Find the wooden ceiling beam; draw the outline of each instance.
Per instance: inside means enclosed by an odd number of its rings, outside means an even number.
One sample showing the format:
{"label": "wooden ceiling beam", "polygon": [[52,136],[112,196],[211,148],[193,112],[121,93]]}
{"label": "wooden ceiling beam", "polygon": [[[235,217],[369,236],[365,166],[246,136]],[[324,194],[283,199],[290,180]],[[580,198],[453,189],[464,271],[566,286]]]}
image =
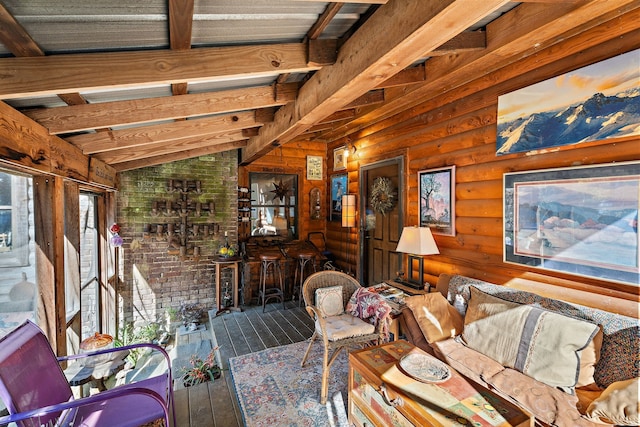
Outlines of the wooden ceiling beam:
{"label": "wooden ceiling beam", "polygon": [[32,38],[22,26],[5,7],[1,2],[0,5],[0,41],[11,53],[17,57],[44,56],[45,54],[36,42]]}
{"label": "wooden ceiling beam", "polygon": [[[0,2],[0,41],[15,57],[45,56],[45,53],[25,29],[19,23],[7,9]],[[57,94],[60,99],[69,105],[78,105],[87,103],[86,99],[78,93]]]}
{"label": "wooden ceiling beam", "polygon": [[124,162],[114,165],[114,169],[119,172],[147,167],[154,166],[177,161],[228,151],[240,149],[246,146],[246,140],[224,143],[217,145],[212,145],[195,149],[191,149],[169,154],[149,157],[144,159]]}
{"label": "wooden ceiling beam", "polygon": [[56,136],[49,135],[46,129],[3,102],[0,102],[0,162],[22,171],[29,171],[41,174],[53,175],[109,189],[114,189],[116,185],[116,172],[112,167],[97,159],[92,159],[82,153],[80,149]]}
{"label": "wooden ceiling beam", "polygon": [[386,88],[400,86],[405,86],[411,84],[422,82],[426,80],[425,64],[423,63],[416,66],[411,67],[403,70],[376,86],[376,88]]}
{"label": "wooden ceiling beam", "polygon": [[369,91],[350,102],[340,109],[349,109],[372,105],[379,104],[383,102],[385,97],[384,93],[384,89],[375,89]]}
{"label": "wooden ceiling beam", "polygon": [[[169,30],[170,48],[173,50],[187,50],[191,48],[194,5],[194,0],[169,0],[168,4],[169,14]],[[188,94],[188,82],[182,82],[180,83],[172,83],[171,88],[173,96]]]}
{"label": "wooden ceiling beam", "polygon": [[48,129],[50,134],[60,134],[127,125],[146,123],[182,118],[224,113],[283,105],[296,99],[298,89],[297,83],[273,85],[216,92],[109,102],[73,106],[28,110],[23,113]]}
{"label": "wooden ceiling beam", "polygon": [[486,48],[486,31],[465,31],[445,43],[434,50],[425,54],[425,56],[440,56],[476,50],[482,50]]}
{"label": "wooden ceiling beam", "polygon": [[[390,0],[347,0],[343,1],[339,1],[334,3],[354,3],[375,4],[385,4]],[[292,1],[307,2],[316,2],[316,3],[320,0],[294,0]]]}
{"label": "wooden ceiling beam", "polygon": [[427,80],[423,84],[412,86],[388,95],[384,103],[368,113],[360,115],[354,120],[340,128],[337,127],[321,136],[325,140],[332,141],[353,134],[366,127],[371,129],[373,124],[420,104],[456,87],[462,86],[482,76],[507,66],[528,56],[538,54],[541,50],[623,14],[634,8],[639,8],[639,2],[632,0],[612,0],[604,2],[595,1],[576,4],[569,2],[561,2],[554,4],[523,3],[486,26],[487,48],[481,51],[470,51],[459,55],[435,57],[429,60],[426,65]]}
{"label": "wooden ceiling beam", "polygon": [[175,142],[196,137],[206,137],[217,134],[259,126],[264,124],[256,121],[256,114],[252,111],[243,112],[219,116],[180,121],[162,124],[138,127],[112,131],[79,135],[67,138],[66,140],[81,149],[83,153],[89,155],[98,153],[169,142]]}
{"label": "wooden ceiling beam", "polygon": [[258,137],[251,138],[243,154],[242,162],[247,165],[272,149],[274,142],[280,144],[290,141],[308,128],[412,64],[426,51],[434,50],[484,17],[509,2],[505,0],[489,0],[475,3],[471,9],[466,2],[446,0],[419,2],[411,0],[398,0],[383,5],[346,41],[339,51],[336,63],[332,66],[322,68],[301,88],[297,100],[280,108],[273,123],[265,124]]}
{"label": "wooden ceiling beam", "polygon": [[348,119],[350,119],[356,116],[356,109],[354,108],[347,109],[338,111],[323,119],[319,124],[324,124],[331,123]]}
{"label": "wooden ceiling beam", "polygon": [[90,90],[110,89],[188,82],[210,81],[215,79],[237,77],[249,78],[253,77],[276,76],[282,73],[306,73],[320,68],[307,63],[308,43],[291,43],[284,44],[256,45],[190,49],[181,51],[167,50],[73,54],[38,57],[0,58],[0,68],[2,75],[0,82],[0,98],[6,99]]}
{"label": "wooden ceiling beam", "polygon": [[194,0],[168,0],[169,18],[169,30],[170,48],[173,50],[187,50],[191,48],[192,33],[194,6]]}
{"label": "wooden ceiling beam", "polygon": [[135,147],[94,154],[92,157],[98,159],[110,165],[114,166],[119,163],[143,159],[160,155],[169,154],[216,145],[239,141],[247,139],[243,135],[242,130],[234,130],[204,137],[199,136],[195,137],[182,139],[177,141],[165,142],[154,144],[139,145]]}
{"label": "wooden ceiling beam", "polygon": [[321,14],[316,22],[309,30],[307,33],[307,37],[311,40],[317,39],[324,31],[331,21],[339,11],[344,4],[340,3],[333,2],[328,4],[323,13]]}

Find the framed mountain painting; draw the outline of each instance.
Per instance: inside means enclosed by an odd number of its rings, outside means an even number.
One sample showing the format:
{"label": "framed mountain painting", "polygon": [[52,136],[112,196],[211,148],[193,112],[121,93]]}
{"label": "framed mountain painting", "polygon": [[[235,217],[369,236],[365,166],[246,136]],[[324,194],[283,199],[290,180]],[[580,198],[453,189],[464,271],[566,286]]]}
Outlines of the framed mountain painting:
{"label": "framed mountain painting", "polygon": [[504,174],[504,261],[537,268],[640,286],[640,243],[638,231],[638,214],[640,210],[640,162],[635,161],[577,167],[517,172]]}
{"label": "framed mountain painting", "polygon": [[497,140],[497,155],[504,155],[522,152],[542,152],[552,147],[566,146],[584,142],[631,136],[640,134],[640,90],[638,70],[640,69],[640,49],[629,52],[498,97]]}

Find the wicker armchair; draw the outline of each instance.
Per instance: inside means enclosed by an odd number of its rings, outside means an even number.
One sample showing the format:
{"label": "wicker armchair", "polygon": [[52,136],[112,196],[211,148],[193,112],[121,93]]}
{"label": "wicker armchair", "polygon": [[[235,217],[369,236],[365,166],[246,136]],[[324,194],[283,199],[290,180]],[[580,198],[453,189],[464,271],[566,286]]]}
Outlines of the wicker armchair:
{"label": "wicker armchair", "polygon": [[308,277],[303,284],[303,295],[307,311],[315,323],[315,330],[310,340],[309,345],[301,363],[303,367],[316,337],[321,337],[324,348],[322,384],[321,388],[321,403],[325,405],[328,395],[328,381],[331,365],[341,350],[347,346],[358,345],[363,346],[372,342],[380,342],[380,329],[348,313],[334,316],[323,317],[320,309],[316,305],[316,290],[336,286],[342,286],[343,309],[345,308],[352,294],[361,287],[357,280],[342,272],[326,270],[315,273]]}

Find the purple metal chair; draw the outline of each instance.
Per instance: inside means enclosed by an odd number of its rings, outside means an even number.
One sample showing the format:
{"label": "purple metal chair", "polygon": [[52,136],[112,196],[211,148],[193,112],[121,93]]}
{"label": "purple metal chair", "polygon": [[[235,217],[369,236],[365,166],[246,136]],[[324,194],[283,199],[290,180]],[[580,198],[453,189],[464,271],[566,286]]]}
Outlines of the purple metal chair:
{"label": "purple metal chair", "polygon": [[[26,321],[0,340],[0,396],[10,414],[0,418],[0,426],[15,422],[19,427],[46,426],[119,426],[137,426],[159,419],[164,419],[165,426],[175,425],[175,410],[173,406],[173,394],[170,361],[167,353],[161,347],[151,344],[139,344],[66,357],[56,358],[46,337],[40,328],[30,321]],[[121,350],[138,348],[149,347],[163,354],[167,362],[167,369],[165,373],[150,378],[116,387],[84,398],[74,399],[70,386],[58,362],[69,359],[78,359]]]}

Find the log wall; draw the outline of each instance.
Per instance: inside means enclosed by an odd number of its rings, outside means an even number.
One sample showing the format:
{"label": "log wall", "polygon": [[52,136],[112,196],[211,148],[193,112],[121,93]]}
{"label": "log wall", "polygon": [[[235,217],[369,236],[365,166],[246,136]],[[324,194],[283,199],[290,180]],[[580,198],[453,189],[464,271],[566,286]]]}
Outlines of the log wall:
{"label": "log wall", "polygon": [[[341,145],[353,143],[357,148],[356,155],[349,158],[349,193],[359,193],[359,167],[399,155],[405,156],[405,212],[404,225],[416,225],[418,221],[418,171],[456,165],[456,233],[454,237],[435,235],[441,254],[425,258],[425,279],[433,283],[440,273],[462,274],[501,284],[526,280],[558,285],[561,296],[564,288],[570,301],[571,289],[606,295],[611,298],[611,309],[615,311],[616,299],[638,301],[638,287],[528,268],[502,262],[502,186],[503,174],[511,172],[640,160],[640,137],[631,137],[577,144],[570,147],[554,148],[538,154],[526,153],[496,156],[496,121],[498,96],[639,47],[637,31],[623,36],[605,28],[595,27],[592,31],[564,41],[527,58],[512,62],[499,70],[477,78],[468,84],[443,89],[441,93],[402,112],[362,127],[358,132],[340,136],[328,144],[328,154]],[[330,249],[344,258],[345,250],[341,242],[339,224],[327,223],[327,235],[332,241]],[[622,29],[628,20],[622,20],[617,22]],[[355,243],[350,249],[352,254],[356,248]],[[357,239],[355,231],[350,240]]]}

